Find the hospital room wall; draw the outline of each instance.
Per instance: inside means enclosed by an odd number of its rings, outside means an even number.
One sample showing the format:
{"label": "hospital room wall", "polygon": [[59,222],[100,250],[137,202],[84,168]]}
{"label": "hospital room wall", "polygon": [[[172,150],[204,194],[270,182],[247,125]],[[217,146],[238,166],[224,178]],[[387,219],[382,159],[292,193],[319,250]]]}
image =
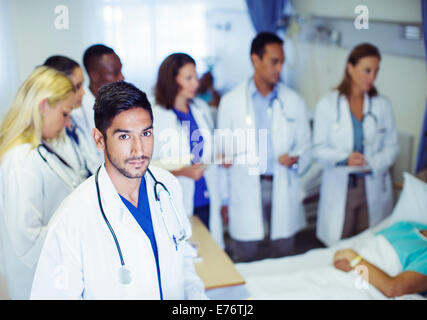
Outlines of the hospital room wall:
{"label": "hospital room wall", "polygon": [[[401,133],[413,136],[414,140],[411,171],[414,169],[426,103],[427,93],[427,76],[425,59],[416,58],[382,52],[382,57],[379,74],[376,83],[379,92],[389,98],[392,104],[398,130]],[[293,56],[297,58],[290,67],[293,71],[295,86],[304,98],[307,104],[313,111],[319,98],[326,94],[339,83],[344,73],[345,62],[351,49],[329,45],[310,42],[300,41],[295,37],[292,41],[294,50]],[[368,0],[363,3],[368,6],[371,20],[377,20],[395,22],[401,21],[416,23],[421,23],[420,4],[418,0],[403,1],[399,0],[376,1]],[[350,0],[343,1],[329,0],[300,0],[294,2],[296,11],[301,14],[309,14],[339,18],[355,18],[354,9],[361,2]]]}
{"label": "hospital room wall", "polygon": [[[83,52],[88,45],[98,42],[103,42],[118,49],[123,61],[125,76],[145,90],[151,90],[158,65],[163,57],[155,47],[151,53],[155,56],[153,60],[141,62],[140,54],[146,54],[146,50],[130,50],[125,46],[132,40],[128,33],[139,34],[131,30],[125,33],[126,38],[116,36],[110,42],[106,37],[105,18],[99,15],[101,5],[115,3],[124,8],[125,6],[116,1],[104,1],[64,0],[60,2],[69,9],[69,30],[58,30],[55,26],[55,9],[58,4],[57,0],[45,0],[36,2],[31,0],[0,0],[0,40],[2,44],[0,51],[0,119],[9,108],[18,87],[31,71],[51,54],[63,54],[81,62]],[[205,7],[203,12],[206,19],[206,55],[218,60],[214,72],[217,87],[224,92],[231,89],[252,72],[248,51],[255,32],[251,24],[244,0],[229,1],[225,0],[185,0],[186,4],[202,3]],[[379,90],[391,100],[399,131],[415,137],[412,160],[415,162],[425,105],[427,82],[425,60],[384,53],[377,83]],[[344,71],[345,61],[350,49],[302,41],[296,40],[288,40],[285,47],[287,59],[283,75],[286,82],[297,89],[305,99],[309,107],[313,110],[319,98],[325,94],[338,83]],[[370,8],[370,19],[375,20],[403,21],[417,23],[421,21],[419,0],[367,0],[363,2]],[[359,4],[359,0],[299,0],[292,2],[297,13],[307,15],[311,14],[339,18],[354,18],[354,7]],[[154,46],[147,37],[141,35],[132,42],[139,42],[142,48],[149,48]],[[155,1],[142,2],[129,0],[121,3],[128,4],[155,3]],[[128,25],[119,27],[129,29]],[[138,24],[142,29],[147,26]],[[111,29],[114,34],[119,31]],[[135,66],[142,69],[133,70]],[[131,23],[131,18],[125,22]]]}
{"label": "hospital room wall", "polygon": [[[5,28],[0,33],[7,41],[2,43],[5,47],[0,50],[6,56],[1,58],[2,67],[7,71],[9,77],[5,78],[4,73],[0,76],[0,81],[7,82],[8,89],[0,88],[0,119],[7,112],[19,87],[37,65],[42,64],[49,55],[56,54],[67,55],[80,63],[83,50],[89,42],[85,34],[87,15],[82,9],[83,0],[64,0],[60,2],[53,0],[34,1],[28,0],[13,1],[9,0],[0,0],[1,11],[0,16],[0,25]],[[59,15],[55,13],[55,9],[59,4],[66,5],[69,10],[69,30],[55,28],[55,18]]]}
{"label": "hospital room wall", "polygon": [[[251,72],[249,53],[250,41],[255,33],[247,12],[245,0],[143,0],[90,0],[42,0],[38,1],[28,0],[0,0],[0,72],[0,120],[7,112],[20,85],[37,65],[41,65],[48,56],[55,54],[63,54],[81,63],[84,50],[90,45],[96,43],[103,43],[114,48],[121,58],[126,79],[134,83],[150,94],[153,88],[157,74],[158,67],[167,54],[178,51],[187,52],[195,57],[198,64],[198,73],[206,71],[205,57],[222,61],[215,70],[218,87],[229,89]],[[59,29],[55,27],[55,19],[61,14],[54,11],[61,4],[68,9],[69,29]],[[233,22],[231,33],[228,29],[230,21]],[[244,58],[238,57],[244,51]]]}

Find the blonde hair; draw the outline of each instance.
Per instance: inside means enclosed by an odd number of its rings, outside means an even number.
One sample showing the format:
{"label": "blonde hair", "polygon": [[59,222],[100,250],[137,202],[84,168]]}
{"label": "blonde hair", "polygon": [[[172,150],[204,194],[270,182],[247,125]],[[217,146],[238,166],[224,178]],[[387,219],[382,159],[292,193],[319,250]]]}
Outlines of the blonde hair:
{"label": "blonde hair", "polygon": [[35,148],[41,143],[42,138],[43,122],[40,110],[40,103],[46,98],[50,107],[54,108],[59,101],[66,99],[71,92],[75,92],[75,88],[69,79],[61,73],[51,68],[42,66],[35,69],[32,74],[28,77],[19,89],[12,105],[2,122],[0,126],[0,161],[10,149],[20,144],[29,143]]}

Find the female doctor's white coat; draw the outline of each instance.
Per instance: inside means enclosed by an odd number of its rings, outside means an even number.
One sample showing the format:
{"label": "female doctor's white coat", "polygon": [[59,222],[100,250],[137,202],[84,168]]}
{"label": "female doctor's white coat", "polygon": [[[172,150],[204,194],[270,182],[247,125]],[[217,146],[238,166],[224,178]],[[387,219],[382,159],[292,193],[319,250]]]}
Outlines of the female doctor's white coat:
{"label": "female doctor's white coat", "polygon": [[[22,144],[13,148],[3,157],[0,168],[0,244],[3,248],[3,267],[6,277],[9,297],[13,299],[29,299],[33,277],[38,259],[46,233],[49,220],[62,201],[72,190],[71,179],[65,183],[42,159],[37,151],[29,144]],[[61,165],[43,149],[40,150],[49,162],[64,178],[71,177],[71,171],[64,175],[61,169]]]}
{"label": "female doctor's white coat", "polygon": [[[317,225],[317,237],[329,246],[335,244],[341,237],[344,221],[348,184],[348,173],[344,171],[342,167],[336,167],[336,163],[348,158],[353,151],[353,129],[349,105],[345,96],[341,96],[338,106],[338,91],[335,90],[324,97],[318,103],[315,114],[314,135],[314,143],[319,145],[315,150],[315,155],[318,161],[323,165],[323,169]],[[363,126],[364,134],[364,155],[368,165],[372,168],[372,174],[365,176],[367,202],[370,226],[374,226],[392,211],[392,187],[389,169],[394,162],[399,151],[398,137],[390,101],[381,95],[371,98],[365,93],[363,106],[364,116]],[[372,114],[368,113],[370,102]]]}
{"label": "female doctor's white coat", "polygon": [[[273,179],[272,211],[271,226],[271,240],[291,237],[298,231],[306,226],[306,220],[300,199],[299,173],[305,170],[310,160],[306,153],[300,157],[298,171],[288,169],[277,161],[281,155],[309,149],[310,143],[310,131],[306,107],[302,98],[294,91],[283,84],[277,83],[278,98],[273,101],[271,117],[271,132],[274,158]],[[232,238],[241,241],[255,241],[262,240],[264,236],[260,176],[254,170],[254,165],[245,160],[250,145],[256,145],[255,136],[248,133],[255,130],[254,110],[252,104],[252,100],[248,92],[249,80],[247,80],[221,98],[218,114],[218,129],[226,131],[231,128],[231,135],[239,130],[245,130],[247,139],[246,150],[236,145],[234,156],[234,164],[227,169],[223,169],[226,173],[229,188],[228,192],[229,204],[229,231]],[[233,137],[229,136],[229,144]],[[225,156],[231,156],[225,151]]]}
{"label": "female doctor's white coat", "polygon": [[101,157],[95,145],[92,136],[89,141],[86,133],[72,118],[71,121],[75,129],[75,132],[79,140],[79,144],[67,134],[64,134],[64,141],[60,140],[55,141],[52,146],[57,153],[72,167],[74,172],[80,177],[84,178],[82,181],[86,179],[88,175],[94,174],[98,167],[104,162],[103,155]]}
{"label": "female doctor's white coat", "polygon": [[[221,203],[221,199],[218,188],[218,166],[214,164],[215,160],[215,153],[213,140],[214,124],[209,106],[201,99],[195,98],[189,106],[204,140],[204,145],[202,163],[209,165],[204,172],[209,195],[210,206],[209,225],[209,229],[212,236],[219,246],[223,248],[224,246],[222,222],[220,215]],[[191,165],[191,153],[189,141],[189,131],[182,125],[173,110],[169,110],[157,105],[153,109],[154,149],[152,158],[156,165],[167,168],[169,159],[172,164]],[[188,216],[193,215],[195,182],[191,178],[180,176],[178,179],[184,191],[184,206]],[[194,137],[198,141],[200,137]]]}
{"label": "female doctor's white coat", "polygon": [[[89,178],[64,200],[52,219],[35,274],[30,299],[160,299],[157,272],[155,259],[149,239],[120,198],[104,166],[99,170],[99,180],[100,196],[105,214],[115,233],[122,252],[125,265],[131,273],[131,282],[127,284],[120,283],[119,272],[121,265],[117,247],[100,210],[95,183],[95,175]],[[160,210],[154,195],[154,181],[147,172],[146,183],[154,233],[157,245],[160,268],[162,289],[164,299],[195,299],[206,298],[203,283],[196,274],[193,262],[193,250],[188,243],[178,246],[177,250],[162,220]],[[182,193],[178,182],[171,174],[162,169],[149,166],[156,179],[167,187],[171,194],[188,234],[191,235],[191,227],[187,218],[183,212]],[[172,233],[177,234],[177,222],[169,204],[168,198],[162,191],[161,200],[165,214],[165,218]]]}

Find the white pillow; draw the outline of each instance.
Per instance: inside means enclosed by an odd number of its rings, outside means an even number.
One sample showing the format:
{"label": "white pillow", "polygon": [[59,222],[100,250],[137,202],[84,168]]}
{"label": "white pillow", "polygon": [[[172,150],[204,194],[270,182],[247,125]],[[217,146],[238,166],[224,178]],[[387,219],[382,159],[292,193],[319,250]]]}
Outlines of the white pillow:
{"label": "white pillow", "polygon": [[400,221],[408,221],[421,223],[427,225],[427,184],[419,179],[404,171],[404,182],[403,189],[396,205],[392,213],[391,218],[390,225]]}

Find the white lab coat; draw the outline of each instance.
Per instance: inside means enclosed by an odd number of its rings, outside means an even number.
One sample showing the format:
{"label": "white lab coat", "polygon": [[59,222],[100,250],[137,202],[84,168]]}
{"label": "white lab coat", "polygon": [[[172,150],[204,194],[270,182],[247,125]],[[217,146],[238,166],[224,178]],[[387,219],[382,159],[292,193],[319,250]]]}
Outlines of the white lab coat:
{"label": "white lab coat", "polygon": [[[96,163],[98,167],[104,160],[104,153],[96,147],[96,145],[93,139],[92,132],[93,128],[95,128],[94,115],[94,111],[95,97],[90,90],[87,86],[85,90],[86,92],[83,98],[81,107],[74,109],[71,114],[72,121],[77,125],[79,137],[82,141],[84,138],[83,144],[83,148],[89,152],[91,160],[93,158]],[[95,158],[91,155],[95,153]]]}
{"label": "white lab coat", "polygon": [[[6,154],[2,160],[0,168],[0,243],[3,247],[4,258],[3,265],[9,292],[9,296],[13,299],[29,299],[31,285],[38,258],[44,241],[49,220],[64,198],[68,195],[71,190],[49,167],[41,158],[36,149],[32,149],[31,145],[23,144],[15,147]],[[52,165],[60,166],[52,157],[46,156]]]}
{"label": "white lab coat", "polygon": [[[203,100],[196,98],[190,105],[191,110],[204,140],[204,148],[202,162],[209,165],[204,173],[209,194],[210,206],[210,216],[209,227],[211,235],[220,247],[224,248],[222,221],[220,214],[221,204],[221,199],[218,187],[218,166],[214,164],[215,160],[215,155],[213,139],[214,124],[209,107]],[[152,159],[160,166],[167,168],[167,162],[164,160],[170,160],[175,163],[179,162],[182,165],[191,165],[191,154],[188,135],[190,131],[185,129],[181,124],[175,113],[160,106],[153,107],[154,131],[154,137],[155,141],[153,155]],[[193,215],[195,181],[189,178],[180,176],[178,179],[184,191],[184,206],[188,216]],[[198,137],[194,138],[198,141]]]}
{"label": "white lab coat", "polygon": [[[149,239],[120,198],[104,166],[99,171],[99,186],[104,212],[116,235],[122,251],[125,264],[131,273],[132,281],[128,284],[122,284],[119,280],[120,259],[114,240],[102,216],[98,201],[94,175],[86,180],[63,202],[53,218],[41,253],[32,288],[31,299],[159,299],[159,287],[155,259]],[[192,258],[194,253],[189,243],[181,246],[177,250],[163,223],[159,207],[155,200],[153,180],[147,172],[146,177],[147,190],[154,232],[158,250],[163,295],[164,299],[195,299],[206,298],[203,283],[196,274]],[[187,218],[183,213],[182,192],[178,182],[171,174],[162,169],[150,166],[152,172],[158,181],[163,183],[169,189],[187,231],[191,236],[191,227]],[[168,199],[163,191],[161,200],[165,213],[165,218],[172,233],[177,234],[178,225],[171,210]]]}
{"label": "white lab coat", "polygon": [[[348,101],[343,95],[340,100],[340,114],[338,118],[337,103],[338,91],[335,90],[324,97],[317,104],[314,127],[314,144],[323,143],[314,149],[317,160],[323,165],[323,171],[317,222],[317,237],[328,246],[335,244],[341,237],[344,221],[348,184],[348,173],[342,171],[342,168],[336,167],[337,162],[347,159],[353,151],[353,129]],[[367,163],[371,166],[373,173],[365,177],[367,202],[369,215],[369,226],[374,226],[390,213],[392,209],[392,187],[389,169],[395,160],[399,152],[398,137],[392,110],[389,100],[380,95],[372,98],[372,112],[378,120],[376,127],[370,116],[363,122],[365,139],[364,146],[364,153]],[[369,97],[365,93],[363,109],[365,116],[369,109]]]}
{"label": "white lab coat", "polygon": [[63,141],[58,140],[52,143],[53,148],[73,168],[75,173],[77,174],[85,180],[87,177],[88,171],[85,169],[87,168],[91,174],[94,174],[97,169],[104,161],[103,157],[100,157],[99,151],[96,147],[91,136],[90,142],[87,140],[88,136],[77,124],[74,124],[76,134],[79,140],[78,144],[69,136],[64,133]]}
{"label": "white lab coat", "polygon": [[[295,151],[307,149],[310,145],[310,131],[306,107],[304,101],[296,92],[282,84],[278,83],[278,96],[283,105],[283,109],[276,98],[272,106],[271,125],[271,131],[274,156],[276,160],[274,164],[273,172],[274,176],[273,183],[271,230],[271,239],[275,240],[290,237],[307,225],[299,195],[300,188],[298,172],[289,169],[278,162],[279,156]],[[237,146],[232,154],[241,154],[234,158],[234,163],[229,169],[224,169],[229,188],[228,192],[229,204],[229,233],[233,239],[241,241],[258,241],[264,238],[260,176],[254,170],[255,166],[245,160],[249,147],[257,144],[255,135],[246,135],[247,141],[246,149]],[[252,98],[248,96],[248,79],[221,98],[218,114],[218,129],[247,130],[254,132],[255,128],[254,110],[252,104]],[[304,171],[310,161],[306,153],[299,158],[299,171]],[[227,151],[223,151],[226,156],[230,156]],[[229,135],[229,142],[234,138]],[[246,119],[249,115],[250,121]]]}
{"label": "white lab coat", "polygon": [[90,90],[88,86],[85,89],[86,92],[82,99],[82,103],[81,107],[77,108],[72,111],[72,115],[73,119],[77,122],[77,125],[85,131],[91,133],[93,128],[95,127],[94,118],[94,112],[93,108],[95,103],[95,97]]}

